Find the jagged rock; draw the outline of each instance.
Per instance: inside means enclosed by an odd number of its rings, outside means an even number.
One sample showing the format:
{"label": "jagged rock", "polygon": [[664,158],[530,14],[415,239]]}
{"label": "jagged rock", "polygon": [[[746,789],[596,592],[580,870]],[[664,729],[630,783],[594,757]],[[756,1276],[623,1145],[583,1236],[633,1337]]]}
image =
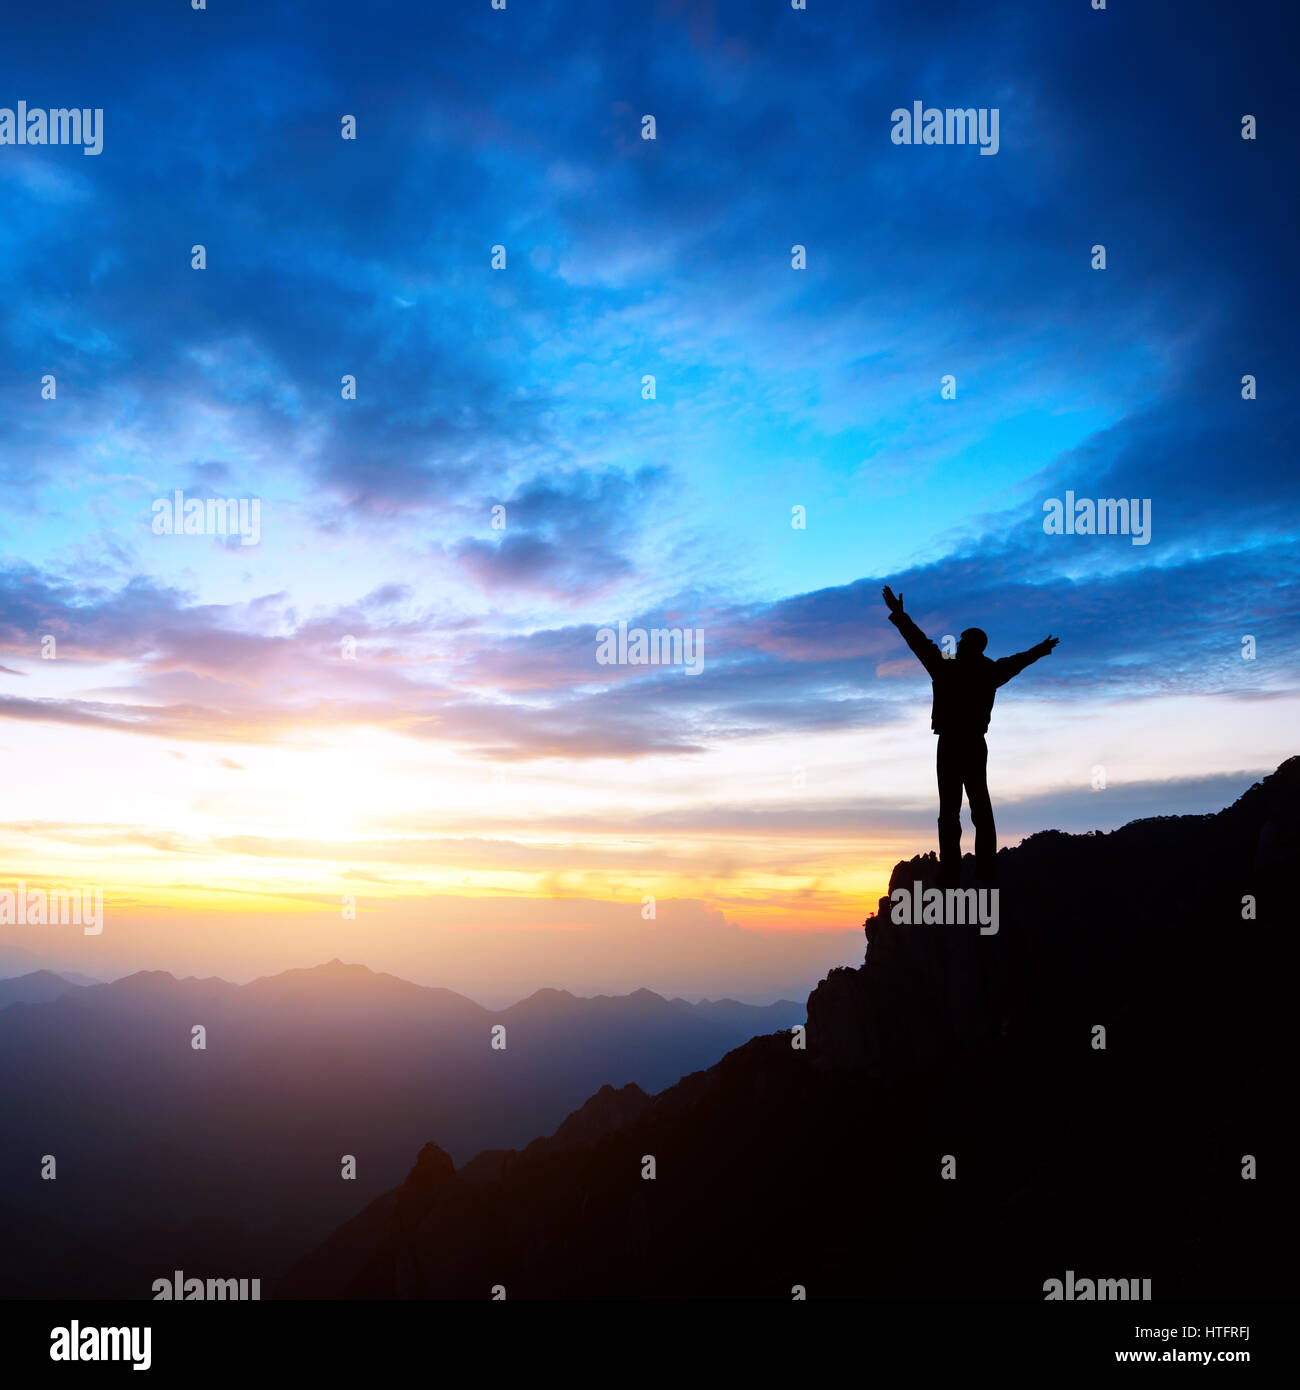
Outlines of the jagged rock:
{"label": "jagged rock", "polygon": [[432,1191],[452,1178],[455,1173],[455,1166],[451,1156],[430,1141],[421,1148],[415,1164],[405,1180],[404,1189],[425,1192]]}
{"label": "jagged rock", "polygon": [[558,1152],[573,1148],[590,1147],[608,1134],[625,1128],[641,1118],[653,1105],[653,1099],[633,1082],[618,1089],[607,1083],[578,1110],[567,1117],[550,1140],[534,1141],[545,1146],[546,1152]]}

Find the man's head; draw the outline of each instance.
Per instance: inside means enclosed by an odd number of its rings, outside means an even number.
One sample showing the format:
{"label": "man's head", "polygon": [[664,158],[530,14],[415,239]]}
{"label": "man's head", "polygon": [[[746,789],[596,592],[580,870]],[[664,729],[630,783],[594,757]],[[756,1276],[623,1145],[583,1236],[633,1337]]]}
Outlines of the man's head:
{"label": "man's head", "polygon": [[971,659],[976,658],[983,654],[987,644],[987,636],[984,631],[978,628],[968,628],[961,633],[956,654],[958,659]]}

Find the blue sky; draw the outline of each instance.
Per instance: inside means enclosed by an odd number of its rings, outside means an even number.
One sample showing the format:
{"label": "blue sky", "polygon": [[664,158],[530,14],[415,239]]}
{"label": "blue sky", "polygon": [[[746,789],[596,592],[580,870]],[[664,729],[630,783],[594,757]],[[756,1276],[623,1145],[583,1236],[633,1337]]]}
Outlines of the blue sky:
{"label": "blue sky", "polygon": [[[115,774],[143,760],[141,800],[99,814],[108,837],[156,836],[180,814],[142,742],[251,772],[242,748],[388,740],[366,756],[395,787],[433,744],[452,785],[493,763],[541,780],[528,827],[492,816],[501,858],[475,870],[474,893],[498,892],[545,828],[560,876],[508,891],[607,900],[620,869],[587,872],[574,827],[668,827],[705,845],[707,862],[672,871],[673,893],[732,923],[837,923],[932,823],[925,680],[884,620],[878,589],[890,581],[933,636],[983,625],[995,656],[1057,633],[1062,646],[998,704],[1004,836],[1122,822],[1138,808],[1213,810],[1293,751],[1298,670],[1294,125],[1289,96],[1295,22],[1280,4],[1021,5],[780,3],[309,5],[214,3],[209,10],[58,4],[5,17],[0,105],[103,107],[104,151],[0,146],[0,535],[0,739],[10,759],[78,757]],[[593,666],[594,630],[617,620],[701,627],[708,646],[703,674]],[[261,544],[151,534],[151,502],[180,488],[192,496],[261,498]],[[1152,499],[1153,540],[1043,535],[1042,501],[1065,493]],[[891,144],[891,110],[912,104],[1000,109],[1000,150]],[[15,800],[7,859],[72,873],[81,812]],[[248,814],[248,800],[216,788],[179,793],[205,855]],[[753,830],[753,769],[827,768]],[[394,790],[410,855],[420,855],[420,791]],[[810,824],[841,846],[816,864],[791,849]],[[334,858],[361,859],[359,822],[337,825]],[[335,657],[343,633],[357,637],[362,660],[344,670]],[[175,887],[163,856],[134,886]],[[1109,801],[1089,795],[1095,765],[1112,769]],[[612,775],[630,790],[616,805],[591,790]],[[59,636],[59,660],[38,659],[43,633]],[[735,890],[750,863],[769,888]]]}

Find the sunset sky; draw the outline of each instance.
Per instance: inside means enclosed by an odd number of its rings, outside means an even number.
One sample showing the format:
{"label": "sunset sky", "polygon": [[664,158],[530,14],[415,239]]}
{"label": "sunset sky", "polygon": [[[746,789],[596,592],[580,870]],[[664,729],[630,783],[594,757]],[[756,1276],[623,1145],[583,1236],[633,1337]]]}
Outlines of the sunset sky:
{"label": "sunset sky", "polygon": [[[995,5],[512,2],[448,7],[415,21],[386,5],[221,3],[207,10],[67,4],[5,16],[0,106],[103,108],[104,149],[0,146],[0,884],[102,886],[106,929],[0,927],[0,967],[66,967],[104,978],[141,968],[239,978],[340,957],[500,1003],[540,986],[768,998],[806,991],[829,966],[861,960],[861,926],[898,859],[935,847],[929,684],[880,604],[886,581],[935,639],[978,623],[997,657],[1056,633],[1062,645],[1000,693],[990,733],[990,780],[1003,844],[1044,828],[1110,828],[1141,815],[1218,810],[1298,748],[1300,680],[1294,169],[1285,161],[1286,53],[1256,53],[1245,3],[1233,53],[1216,4],[1048,6],[1012,17]],[[913,104],[1000,108],[1000,150],[892,145],[890,111]],[[1076,495],[1151,499],[1152,538],[1044,535],[1043,501]],[[703,669],[598,665],[596,630],[618,624],[702,630]],[[153,502],[186,497],[260,499],[260,543],[153,532]]]}

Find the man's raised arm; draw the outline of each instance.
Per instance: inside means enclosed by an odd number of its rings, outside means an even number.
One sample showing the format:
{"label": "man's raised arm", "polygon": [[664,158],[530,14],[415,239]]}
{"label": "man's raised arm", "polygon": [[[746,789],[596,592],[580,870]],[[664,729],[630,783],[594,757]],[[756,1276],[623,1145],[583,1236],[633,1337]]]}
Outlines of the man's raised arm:
{"label": "man's raised arm", "polygon": [[999,659],[995,662],[996,674],[996,685],[1001,686],[1011,679],[1032,663],[1049,654],[1059,642],[1058,638],[1049,635],[1044,641],[1023,652]]}
{"label": "man's raised arm", "polygon": [[910,617],[904,612],[901,592],[896,596],[888,585],[882,589],[882,595],[890,612],[890,620],[898,629],[913,652],[932,676],[944,660],[938,646],[924,634]]}

